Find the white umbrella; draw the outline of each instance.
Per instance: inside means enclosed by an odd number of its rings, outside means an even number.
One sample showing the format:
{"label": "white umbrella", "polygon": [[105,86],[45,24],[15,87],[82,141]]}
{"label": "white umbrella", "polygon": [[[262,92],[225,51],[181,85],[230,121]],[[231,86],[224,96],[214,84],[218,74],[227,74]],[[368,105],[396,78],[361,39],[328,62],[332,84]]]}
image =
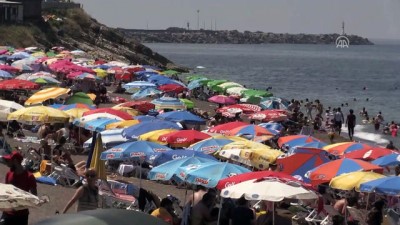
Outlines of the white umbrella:
{"label": "white umbrella", "polygon": [[1,184],[0,182],[0,211],[17,210],[25,209],[27,208],[36,207],[43,203],[38,197],[32,194],[22,190],[12,185],[8,184]]}
{"label": "white umbrella", "polygon": [[226,93],[228,93],[230,95],[241,95],[241,92],[245,90],[247,90],[247,88],[241,87],[230,87],[232,88],[228,88],[226,91]]}
{"label": "white umbrella", "polygon": [[13,101],[1,100],[0,101],[0,121],[7,121],[7,117],[9,113],[16,111],[16,110],[24,108],[23,106]]}

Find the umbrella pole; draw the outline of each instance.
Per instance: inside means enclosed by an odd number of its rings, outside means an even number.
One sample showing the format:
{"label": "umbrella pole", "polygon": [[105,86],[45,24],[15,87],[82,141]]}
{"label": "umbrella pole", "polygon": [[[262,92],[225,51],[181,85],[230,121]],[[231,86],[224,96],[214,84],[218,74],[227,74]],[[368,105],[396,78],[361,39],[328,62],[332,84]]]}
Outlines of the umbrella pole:
{"label": "umbrella pole", "polygon": [[222,208],[222,202],[223,198],[220,196],[219,195],[220,199],[219,208],[218,214],[217,225],[220,225],[220,220]]}
{"label": "umbrella pole", "polygon": [[275,206],[273,201],[272,204],[273,202],[272,207],[272,217],[273,215],[272,220],[272,224],[275,225]]}
{"label": "umbrella pole", "polygon": [[370,193],[368,192],[366,204],[366,210],[368,210],[369,199],[370,197]]}
{"label": "umbrella pole", "polygon": [[[7,135],[9,127],[9,123],[11,122],[7,121],[6,134]],[[4,135],[3,144],[3,149],[4,151],[6,140],[6,139]]]}
{"label": "umbrella pole", "polygon": [[139,170],[139,174],[140,178],[139,183],[139,187],[142,188],[142,163],[143,162],[139,161],[139,168],[140,166]]}

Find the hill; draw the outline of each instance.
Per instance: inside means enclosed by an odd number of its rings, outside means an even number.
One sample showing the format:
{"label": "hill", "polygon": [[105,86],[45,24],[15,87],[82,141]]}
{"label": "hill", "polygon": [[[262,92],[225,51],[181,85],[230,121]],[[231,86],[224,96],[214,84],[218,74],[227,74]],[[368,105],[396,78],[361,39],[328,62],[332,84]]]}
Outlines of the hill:
{"label": "hill", "polygon": [[85,51],[95,58],[100,58],[108,60],[117,60],[142,64],[148,64],[170,69],[181,70],[185,71],[186,69],[175,65],[171,61],[131,38],[124,36],[124,34],[115,29],[105,26],[89,16],[83,9],[79,8],[75,9],[43,11],[43,20],[33,21],[28,21],[21,24],[5,24],[0,26],[0,45],[10,45],[16,47],[22,47],[37,46],[45,49],[60,45],[70,49],[79,49]]}

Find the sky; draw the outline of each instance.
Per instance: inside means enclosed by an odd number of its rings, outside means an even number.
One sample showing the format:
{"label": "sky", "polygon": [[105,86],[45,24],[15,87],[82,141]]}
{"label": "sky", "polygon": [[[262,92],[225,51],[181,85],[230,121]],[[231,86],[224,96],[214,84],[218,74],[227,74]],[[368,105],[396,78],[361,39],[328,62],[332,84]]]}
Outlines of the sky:
{"label": "sky", "polygon": [[400,0],[140,0],[75,0],[75,2],[83,4],[83,8],[93,17],[102,23],[108,26],[135,29],[164,29],[170,27],[185,27],[188,21],[191,29],[197,29],[198,20],[200,28],[215,29],[215,23],[218,30],[260,31],[282,33],[310,33],[314,34],[327,33],[341,33],[341,23],[345,20],[345,33],[354,34],[369,38],[390,39],[400,39]]}

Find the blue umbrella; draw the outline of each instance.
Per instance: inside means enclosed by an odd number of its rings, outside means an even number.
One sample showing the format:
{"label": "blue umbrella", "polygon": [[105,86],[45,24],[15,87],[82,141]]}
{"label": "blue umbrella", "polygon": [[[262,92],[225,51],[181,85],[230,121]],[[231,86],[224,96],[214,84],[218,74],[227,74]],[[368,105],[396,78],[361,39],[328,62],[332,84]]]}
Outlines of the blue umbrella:
{"label": "blue umbrella", "polygon": [[373,192],[388,195],[399,195],[400,193],[400,177],[396,176],[388,176],[390,177],[385,177],[363,183],[360,186],[360,192]]}
{"label": "blue umbrella", "polygon": [[138,121],[142,122],[155,120],[159,120],[153,116],[145,115],[140,115],[138,116],[134,116],[135,121],[136,120],[140,120]]}
{"label": "blue umbrella", "polygon": [[206,124],[206,120],[198,116],[193,114],[188,111],[170,111],[172,112],[168,112],[158,115],[157,118],[159,118],[170,121],[177,122],[182,122],[186,124]]}
{"label": "blue umbrella", "polygon": [[267,97],[260,100],[260,105],[262,109],[287,109],[287,106],[288,108],[290,102],[284,99],[275,97]]}
{"label": "blue umbrella", "polygon": [[61,104],[51,104],[53,105],[50,105],[48,106],[56,109],[60,109],[59,108],[65,105]]}
{"label": "blue umbrella", "polygon": [[146,121],[129,127],[124,129],[122,134],[123,136],[129,139],[136,139],[141,135],[148,132],[156,130],[165,129],[174,129],[179,130],[183,128],[178,125],[178,124],[172,122],[166,121],[155,120],[153,121]]}
{"label": "blue umbrella", "polygon": [[131,96],[132,99],[140,99],[155,95],[160,94],[163,92],[159,90],[154,87],[147,87],[140,90],[132,95]]}
{"label": "blue umbrella", "polygon": [[112,148],[105,151],[101,154],[100,159],[105,160],[109,160],[114,159],[112,160],[134,159],[138,159],[148,157],[152,156],[157,154],[155,153],[168,151],[173,150],[167,147],[156,143],[145,141],[133,141],[135,142],[130,142],[118,145]]}
{"label": "blue umbrella", "polygon": [[177,98],[167,97],[161,97],[163,98],[156,99],[150,102],[155,105],[155,109],[166,109],[177,110],[181,110],[186,109],[186,107],[184,103]]}
{"label": "blue umbrella", "polygon": [[13,77],[9,72],[2,70],[0,70],[0,77],[3,78],[12,78]]}
{"label": "blue umbrella", "polygon": [[396,153],[392,153],[392,154],[387,155],[374,160],[370,163],[383,167],[399,165],[400,163],[400,154]]}
{"label": "blue umbrella", "polygon": [[202,78],[200,79],[194,80],[190,82],[187,86],[188,89],[191,90],[195,89],[202,86],[204,85],[202,84],[201,81],[209,79],[207,78]]}
{"label": "blue umbrella", "polygon": [[196,143],[189,147],[189,148],[194,150],[195,151],[203,152],[203,153],[207,154],[211,154],[219,150],[225,145],[229,144],[230,143],[234,141],[227,139],[217,139],[211,138],[200,142]]}
{"label": "blue umbrella", "polygon": [[30,57],[30,54],[25,52],[19,52],[15,53],[7,58],[10,60],[14,60],[28,58]]}
{"label": "blue umbrella", "polygon": [[[120,144],[128,142],[128,141],[126,138],[122,137],[122,130],[124,129],[113,129],[111,130],[106,130],[99,133],[103,136],[102,137],[103,147],[107,149],[117,145]],[[83,148],[87,148],[90,147],[93,141],[91,140],[94,138],[90,138],[83,144]]]}
{"label": "blue umbrella", "polygon": [[265,128],[266,128],[270,130],[275,130],[279,132],[283,130],[281,129],[284,129],[283,125],[279,123],[271,122],[267,122],[269,123],[261,123],[257,125]]}
{"label": "blue umbrella", "polygon": [[233,164],[221,162],[209,162],[204,164],[196,165],[190,165],[183,167],[178,168],[177,174],[179,178],[187,182],[192,184],[201,185],[205,187],[212,188],[216,186],[220,180],[226,178],[240,174],[244,173],[251,172],[251,171],[241,166]]}
{"label": "blue umbrella", "polygon": [[138,89],[146,87],[156,87],[156,85],[152,83],[144,81],[133,81],[135,82],[131,82],[123,85],[123,88],[127,89],[138,88]]}
{"label": "blue umbrella", "polygon": [[304,148],[302,147],[309,148],[314,148],[321,149],[328,144],[321,142],[309,142],[311,143],[306,143],[302,144],[292,147],[288,150],[288,154],[290,154],[294,153],[297,148]]}
{"label": "blue umbrella", "polygon": [[105,118],[98,118],[100,119],[96,119],[88,121],[84,126],[84,128],[91,131],[95,131],[99,132],[105,130],[106,125],[110,124],[111,123],[117,122],[120,120]]}
{"label": "blue umbrella", "polygon": [[92,110],[90,109],[96,109],[96,107],[95,106],[91,106],[83,103],[73,103],[75,104],[62,105],[58,108],[61,108],[61,110],[66,111],[72,109],[74,109],[80,107],[79,105],[85,105],[89,108],[88,109]]}
{"label": "blue umbrella", "polygon": [[187,158],[184,158],[170,161],[156,167],[155,167],[149,171],[148,178],[151,180],[165,180],[163,181],[169,180],[175,175],[176,175],[178,168],[189,165],[198,165],[204,163],[210,162],[214,162],[215,161],[209,159],[196,157],[191,157]]}
{"label": "blue umbrella", "polygon": [[175,150],[171,151],[163,152],[156,156],[152,163],[153,166],[157,166],[165,163],[170,161],[184,158],[193,157],[204,158],[209,159],[215,161],[217,161],[214,157],[210,156],[198,151],[188,150]]}

